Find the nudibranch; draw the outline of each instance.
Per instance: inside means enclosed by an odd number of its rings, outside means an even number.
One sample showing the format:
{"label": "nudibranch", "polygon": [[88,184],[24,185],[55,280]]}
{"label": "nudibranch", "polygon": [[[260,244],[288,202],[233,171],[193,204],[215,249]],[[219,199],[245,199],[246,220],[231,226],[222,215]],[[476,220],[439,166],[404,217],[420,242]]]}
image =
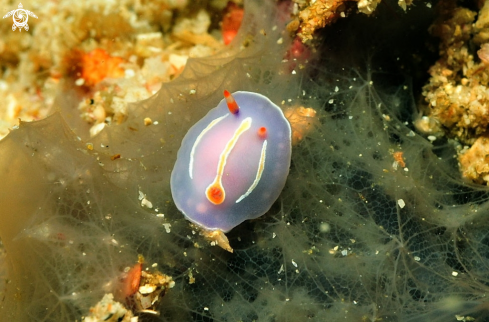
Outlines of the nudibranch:
{"label": "nudibranch", "polygon": [[257,218],[267,212],[284,187],[289,170],[291,155],[291,127],[280,108],[266,97],[258,93],[239,91],[232,94],[224,90],[225,98],[203,118],[193,125],[183,139],[171,177],[171,189],[174,202],[187,219],[205,230],[227,232],[245,220]]}

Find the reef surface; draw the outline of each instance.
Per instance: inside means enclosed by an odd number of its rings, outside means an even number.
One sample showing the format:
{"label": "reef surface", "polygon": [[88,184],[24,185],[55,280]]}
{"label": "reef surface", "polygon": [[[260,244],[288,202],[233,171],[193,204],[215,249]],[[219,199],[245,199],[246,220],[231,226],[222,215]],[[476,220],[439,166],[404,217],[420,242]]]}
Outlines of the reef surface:
{"label": "reef surface", "polygon": [[[308,54],[293,56],[295,46],[284,29],[287,21],[273,2],[245,1],[246,13],[239,34],[226,50],[208,58],[190,59],[180,78],[164,85],[156,95],[131,107],[133,111],[122,124],[109,126],[89,140],[69,111],[75,104],[68,91],[58,101],[60,111],[41,121],[21,124],[0,142],[0,236],[6,251],[7,278],[0,310],[3,321],[77,321],[107,293],[114,292],[122,272],[136,263],[139,254],[175,280],[175,286],[161,299],[160,316],[151,317],[157,321],[453,321],[469,316],[482,321],[487,313],[486,299],[489,265],[489,224],[485,217],[489,208],[487,188],[462,182],[449,144],[434,144],[414,132],[412,116],[416,112],[409,74],[410,60],[423,39],[418,36],[426,31],[431,10],[421,6],[392,16],[392,7],[384,7],[376,18],[358,17],[325,30],[323,45]],[[266,215],[238,226],[228,234],[234,254],[209,245],[176,209],[171,198],[169,179],[180,143],[187,130],[220,101],[223,89],[253,91],[263,94],[283,108],[299,106],[315,108],[317,120],[310,132],[294,147],[290,174],[281,196]],[[158,122],[145,127],[144,118]]]}

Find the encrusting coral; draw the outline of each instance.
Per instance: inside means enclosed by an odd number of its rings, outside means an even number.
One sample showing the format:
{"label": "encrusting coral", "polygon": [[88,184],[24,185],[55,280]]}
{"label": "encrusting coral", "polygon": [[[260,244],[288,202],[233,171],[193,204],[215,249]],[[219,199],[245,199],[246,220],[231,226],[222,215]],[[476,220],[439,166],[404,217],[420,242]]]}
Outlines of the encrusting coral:
{"label": "encrusting coral", "polygon": [[428,84],[424,86],[423,91],[427,105],[422,111],[423,113],[415,123],[418,129],[428,135],[432,141],[446,133],[449,138],[454,138],[465,147],[459,149],[459,156],[461,171],[464,177],[479,183],[487,183],[489,179],[489,170],[484,151],[488,150],[487,131],[489,124],[489,71],[488,50],[489,4],[486,0],[475,21],[477,13],[462,7],[457,7],[451,2],[440,3],[439,8],[442,12],[440,17],[431,28],[431,32],[440,39],[440,59],[428,70],[431,76]]}

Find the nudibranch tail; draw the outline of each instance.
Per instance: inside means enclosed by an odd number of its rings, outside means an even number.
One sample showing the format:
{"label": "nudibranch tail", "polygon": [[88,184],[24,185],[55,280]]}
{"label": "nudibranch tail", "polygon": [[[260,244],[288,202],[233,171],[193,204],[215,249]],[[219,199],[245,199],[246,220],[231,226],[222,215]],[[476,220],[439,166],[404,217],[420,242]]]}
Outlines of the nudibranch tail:
{"label": "nudibranch tail", "polygon": [[239,107],[234,98],[229,91],[225,90],[224,91],[224,96],[226,100],[227,105],[229,110],[232,114],[237,114],[239,111]]}

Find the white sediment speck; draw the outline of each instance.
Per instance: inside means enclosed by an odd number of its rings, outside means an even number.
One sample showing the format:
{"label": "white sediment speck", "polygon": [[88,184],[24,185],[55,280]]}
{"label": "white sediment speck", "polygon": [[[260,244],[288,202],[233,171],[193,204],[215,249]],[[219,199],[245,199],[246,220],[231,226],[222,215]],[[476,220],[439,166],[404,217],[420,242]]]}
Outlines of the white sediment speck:
{"label": "white sediment speck", "polygon": [[145,198],[141,201],[141,205],[147,208],[151,209],[153,207],[152,202]]}
{"label": "white sediment speck", "polygon": [[170,229],[171,225],[172,224],[167,223],[163,224],[164,227],[166,232],[169,233],[172,231]]}
{"label": "white sediment speck", "polygon": [[277,274],[281,274],[284,270],[284,268],[282,264],[278,272],[277,273]]}
{"label": "white sediment speck", "polygon": [[403,199],[399,199],[398,202],[398,204],[401,209],[405,207],[405,203]]}

